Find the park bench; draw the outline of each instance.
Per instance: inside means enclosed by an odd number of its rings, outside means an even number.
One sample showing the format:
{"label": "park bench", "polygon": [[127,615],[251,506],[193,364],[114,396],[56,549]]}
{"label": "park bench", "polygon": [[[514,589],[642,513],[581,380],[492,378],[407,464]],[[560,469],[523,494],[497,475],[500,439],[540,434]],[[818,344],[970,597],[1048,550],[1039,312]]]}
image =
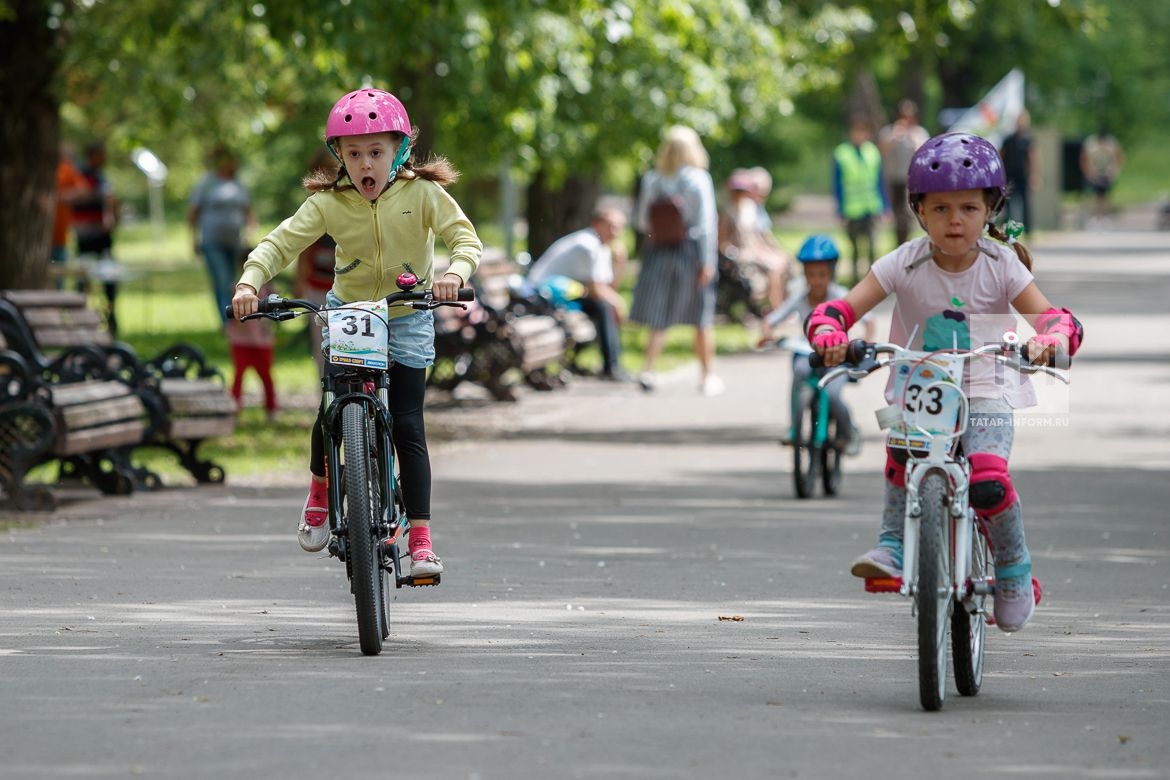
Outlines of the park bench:
{"label": "park bench", "polygon": [[[141,442],[149,424],[149,413],[142,399],[130,384],[113,374],[93,374],[94,361],[87,359],[90,375],[51,383],[17,351],[9,350],[6,337],[0,331],[0,483],[7,497],[7,505],[18,510],[53,510],[57,501],[47,488],[25,483],[30,469],[56,459],[59,465],[58,482],[79,481],[93,485],[105,494],[129,494],[137,485],[158,480],[150,471],[131,466],[130,451]],[[74,364],[68,373],[78,370],[79,355],[74,355]]]}
{"label": "park bench", "polygon": [[[0,325],[10,344],[51,384],[118,378],[135,391],[148,411],[148,426],[135,446],[162,446],[175,454],[184,468],[199,482],[222,483],[225,474],[218,464],[202,458],[197,451],[204,440],[233,434],[236,423],[236,407],[217,370],[207,365],[201,351],[191,344],[176,344],[147,360],[140,359],[128,345],[115,341],[103,327],[101,314],[89,308],[84,294],[49,290],[11,290],[0,292]],[[145,487],[157,487],[157,479],[147,473],[142,481]]]}
{"label": "park bench", "polygon": [[568,359],[569,335],[560,316],[555,316],[543,303],[525,299],[516,292],[514,284],[522,269],[501,251],[489,250],[484,253],[474,278],[478,296],[485,306],[499,314],[507,325],[500,332],[510,343],[526,382],[537,389],[548,390],[563,386],[562,370],[567,367]]}
{"label": "park bench", "polygon": [[520,379],[509,377],[517,374],[528,384],[537,389],[546,390],[561,386],[560,376],[565,360],[566,335],[557,318],[528,310],[514,296],[510,285],[519,268],[499,251],[485,253],[471,283],[476,288],[476,300],[467,313],[457,309],[435,310],[437,362],[430,379],[432,385],[441,389],[451,389],[461,381],[469,381],[484,385],[498,400],[515,400],[514,388]]}

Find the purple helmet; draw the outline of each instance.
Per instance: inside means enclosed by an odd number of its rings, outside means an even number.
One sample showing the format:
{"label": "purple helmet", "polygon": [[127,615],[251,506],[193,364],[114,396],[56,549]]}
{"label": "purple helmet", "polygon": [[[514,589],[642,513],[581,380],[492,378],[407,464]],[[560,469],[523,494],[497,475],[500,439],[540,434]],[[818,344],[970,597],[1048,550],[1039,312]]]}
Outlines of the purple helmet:
{"label": "purple helmet", "polygon": [[907,181],[908,194],[912,206],[926,193],[981,189],[995,189],[999,196],[992,208],[993,213],[999,210],[1006,195],[1006,176],[1001,158],[996,148],[984,138],[968,133],[948,133],[931,138],[914,153],[909,166]]}
{"label": "purple helmet", "polygon": [[397,132],[409,137],[411,133],[411,125],[403,104],[393,94],[379,89],[367,88],[353,91],[340,98],[331,110],[326,123],[325,138],[327,144],[340,137],[386,132]]}

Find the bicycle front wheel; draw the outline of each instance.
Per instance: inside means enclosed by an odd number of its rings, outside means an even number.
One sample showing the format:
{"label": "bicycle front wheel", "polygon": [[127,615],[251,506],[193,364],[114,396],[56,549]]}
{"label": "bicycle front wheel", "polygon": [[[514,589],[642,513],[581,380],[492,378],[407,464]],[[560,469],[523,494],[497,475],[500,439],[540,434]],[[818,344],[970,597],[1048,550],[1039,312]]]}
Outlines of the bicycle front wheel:
{"label": "bicycle front wheel", "polygon": [[947,639],[952,601],[949,565],[951,524],[947,505],[948,501],[947,477],[940,471],[931,471],[924,478],[919,488],[919,499],[921,508],[917,560],[917,584],[915,595],[918,619],[918,634],[920,702],[925,710],[935,711],[941,708],[945,697],[947,662]]}
{"label": "bicycle front wheel", "polygon": [[994,564],[987,539],[977,522],[973,524],[968,596],[954,608],[952,619],[952,652],[956,684],[960,695],[973,696],[979,692],[982,683],[987,625],[986,618],[986,605],[988,596],[981,588],[992,582],[994,575]]}
{"label": "bicycle front wheel", "polygon": [[842,476],[842,450],[837,446],[838,438],[838,428],[836,420],[830,417],[827,425],[825,445],[820,450],[822,483],[825,495],[830,496],[835,496],[839,493]]}
{"label": "bicycle front wheel", "polygon": [[372,480],[377,472],[371,466],[368,418],[362,403],[350,403],[342,408],[342,425],[345,467],[346,534],[351,576],[351,589],[355,598],[360,648],[364,655],[378,655],[382,649],[384,617],[383,613],[382,572],[376,517],[373,510],[377,503],[374,498],[380,491]]}
{"label": "bicycle front wheel", "polygon": [[811,497],[814,493],[820,459],[818,451],[813,445],[816,428],[816,414],[815,401],[800,403],[800,415],[794,420],[793,433],[793,468],[794,488],[797,496],[802,499]]}

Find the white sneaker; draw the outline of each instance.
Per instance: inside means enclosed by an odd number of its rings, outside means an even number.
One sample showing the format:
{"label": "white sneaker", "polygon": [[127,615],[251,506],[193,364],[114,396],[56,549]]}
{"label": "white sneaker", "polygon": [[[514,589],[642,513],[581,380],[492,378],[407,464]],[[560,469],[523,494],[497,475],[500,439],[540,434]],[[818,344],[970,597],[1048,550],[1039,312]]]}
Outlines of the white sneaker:
{"label": "white sneaker", "polygon": [[700,390],[704,396],[712,397],[720,395],[724,392],[725,388],[724,382],[717,375],[709,374],[703,379]]}
{"label": "white sneaker", "polygon": [[655,374],[649,371],[643,371],[638,376],[638,382],[643,391],[647,392],[651,392],[655,389],[657,382]]}
{"label": "white sneaker", "polygon": [[411,554],[411,566],[410,575],[413,577],[420,577],[433,576],[442,573],[444,569],[441,559],[431,550],[423,549],[418,550]]}
{"label": "white sneaker", "polygon": [[[298,528],[298,540],[302,549],[308,552],[319,552],[327,546],[330,536],[330,530],[327,522],[328,518],[326,507],[309,506],[309,497],[307,497],[301,514],[301,518]],[[310,521],[316,521],[320,520],[319,524],[311,524]]]}

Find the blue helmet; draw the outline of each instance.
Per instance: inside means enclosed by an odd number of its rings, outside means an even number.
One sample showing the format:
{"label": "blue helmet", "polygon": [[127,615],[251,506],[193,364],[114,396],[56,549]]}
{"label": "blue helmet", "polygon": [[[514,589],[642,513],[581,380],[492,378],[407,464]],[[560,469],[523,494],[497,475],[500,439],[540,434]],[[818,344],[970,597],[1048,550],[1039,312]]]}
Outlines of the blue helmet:
{"label": "blue helmet", "polygon": [[797,254],[797,258],[801,263],[822,262],[836,262],[840,256],[839,250],[832,238],[825,234],[816,234],[809,237],[800,248]]}

